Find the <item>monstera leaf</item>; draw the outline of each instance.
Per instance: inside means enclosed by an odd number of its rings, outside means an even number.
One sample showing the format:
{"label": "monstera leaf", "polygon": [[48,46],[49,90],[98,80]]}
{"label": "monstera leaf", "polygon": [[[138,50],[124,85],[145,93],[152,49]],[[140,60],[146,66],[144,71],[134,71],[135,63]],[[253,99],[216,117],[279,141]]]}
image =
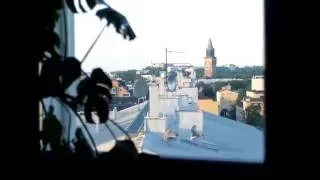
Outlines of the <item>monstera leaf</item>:
{"label": "monstera leaf", "polygon": [[99,121],[100,123],[104,123],[108,120],[109,114],[109,100],[110,102],[112,97],[110,91],[112,85],[111,81],[105,73],[99,68],[92,70],[91,77],[84,78],[79,84],[77,90],[78,94],[77,98],[78,102],[79,102],[84,105],[84,110],[85,118],[88,123],[96,123],[93,121],[92,114],[93,112],[97,112],[98,118],[99,116]]}
{"label": "monstera leaf", "polygon": [[64,92],[75,80],[81,76],[81,65],[79,61],[75,58],[73,57],[69,57],[62,61],[62,60],[54,58],[48,59],[44,61],[41,69],[40,80],[40,86],[42,94],[41,93],[41,98],[49,97],[50,96],[63,98],[64,94]]}
{"label": "monstera leaf", "polygon": [[62,134],[62,130],[63,128],[60,122],[53,113],[53,108],[51,105],[49,112],[46,116],[43,121],[43,133],[42,131],[44,146],[45,146],[48,144],[50,144],[53,151],[57,151],[59,149],[61,141]]}
{"label": "monstera leaf", "polygon": [[101,68],[97,68],[93,70],[91,74],[91,77],[95,82],[104,84],[110,88],[112,87],[112,81],[110,79],[104,72]]}
{"label": "monstera leaf", "polygon": [[118,140],[115,145],[109,152],[105,152],[101,153],[99,159],[104,160],[138,160],[139,156],[137,149],[134,144],[132,140]]}
{"label": "monstera leaf", "polygon": [[62,62],[61,71],[62,82],[61,83],[63,90],[66,90],[75,80],[81,76],[81,65],[80,61],[73,57],[68,57],[70,58],[67,58]]}
{"label": "monstera leaf", "polygon": [[81,159],[92,159],[93,157],[94,152],[93,152],[91,147],[90,146],[81,129],[82,128],[77,128],[75,132],[76,140],[74,143],[75,147],[75,151],[77,152],[77,157],[79,157]]}
{"label": "monstera leaf", "polygon": [[[78,13],[78,11],[77,11],[75,3],[76,3],[80,6],[79,7],[83,13],[87,12],[85,8],[83,6],[83,1],[81,0],[66,0],[66,3],[70,10],[74,13]],[[96,5],[97,4],[96,0],[85,0],[86,3],[90,9],[93,9]]]}
{"label": "monstera leaf", "polygon": [[51,59],[44,61],[41,69],[40,80],[40,90],[41,94],[40,99],[45,98],[51,96],[59,96],[60,92],[60,85],[59,74],[59,70],[61,66],[62,61],[61,61],[54,59]]}
{"label": "monstera leaf", "polygon": [[110,7],[102,9],[101,9],[96,12],[96,15],[101,19],[105,18],[107,21],[107,26],[110,26],[108,25],[113,24],[116,30],[116,32],[122,34],[124,39],[126,39],[128,35],[130,41],[131,40],[135,39],[136,36],[133,30],[129,24],[125,16],[123,16],[123,15],[112,8]]}

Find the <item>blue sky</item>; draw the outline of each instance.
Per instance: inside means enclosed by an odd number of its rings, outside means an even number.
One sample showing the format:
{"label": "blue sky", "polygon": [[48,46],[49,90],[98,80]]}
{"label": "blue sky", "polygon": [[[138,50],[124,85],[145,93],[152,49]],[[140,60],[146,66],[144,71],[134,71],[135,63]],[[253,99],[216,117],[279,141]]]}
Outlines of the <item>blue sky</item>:
{"label": "blue sky", "polygon": [[[137,37],[134,41],[128,41],[123,39],[121,35],[117,34],[112,26],[106,29],[103,34],[83,65],[84,71],[90,71],[96,67],[101,67],[107,72],[116,70],[135,69],[140,69],[146,66],[150,65],[151,61],[156,62],[165,62],[165,47],[171,50],[187,52],[184,54],[175,54],[173,53],[168,55],[168,62],[187,62],[197,66],[203,66],[205,53],[209,38],[211,38],[217,59],[217,65],[231,64],[235,64],[239,66],[252,65],[264,65],[264,41],[263,0],[149,0],[108,0],[107,2],[114,8],[125,15],[136,33]],[[76,57],[81,59],[106,22],[99,19],[94,15],[95,11],[84,14],[76,15],[75,19]]]}

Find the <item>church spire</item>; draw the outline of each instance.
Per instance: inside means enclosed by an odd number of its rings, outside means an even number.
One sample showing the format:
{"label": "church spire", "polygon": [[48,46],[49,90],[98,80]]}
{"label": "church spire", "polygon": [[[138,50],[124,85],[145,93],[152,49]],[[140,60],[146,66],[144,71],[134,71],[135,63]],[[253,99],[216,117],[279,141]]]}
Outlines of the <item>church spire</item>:
{"label": "church spire", "polygon": [[211,38],[209,40],[207,49],[213,49],[213,47],[212,43]]}
{"label": "church spire", "polygon": [[212,57],[213,59],[214,55],[214,49],[212,44],[211,37],[208,42],[208,46],[206,50],[206,57]]}

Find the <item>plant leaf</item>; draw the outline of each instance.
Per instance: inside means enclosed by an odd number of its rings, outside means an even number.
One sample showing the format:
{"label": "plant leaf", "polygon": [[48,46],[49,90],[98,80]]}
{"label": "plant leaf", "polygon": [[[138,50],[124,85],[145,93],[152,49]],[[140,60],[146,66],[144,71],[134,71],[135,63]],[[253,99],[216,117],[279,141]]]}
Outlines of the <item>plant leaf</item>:
{"label": "plant leaf", "polygon": [[77,87],[77,99],[80,104],[84,104],[83,103],[84,98],[90,94],[92,89],[94,88],[94,83],[90,78],[86,78],[82,80],[81,80]]}
{"label": "plant leaf", "polygon": [[124,16],[120,13],[110,7],[107,8],[101,9],[95,13],[101,19],[105,18],[107,21],[107,25],[113,24],[116,30],[116,32],[122,34],[125,39],[128,35],[130,41],[136,38],[136,36],[133,30],[129,24],[125,16]]}
{"label": "plant leaf", "polygon": [[106,96],[107,97],[110,102],[112,98],[112,96],[109,89],[102,86],[100,85],[102,84],[97,84],[97,90],[99,94],[99,95]]}
{"label": "plant leaf", "polygon": [[74,143],[75,147],[76,154],[78,158],[79,159],[93,159],[93,155],[94,153],[83,133],[81,129],[79,128],[77,128],[75,132],[75,135],[77,139],[78,140]]}
{"label": "plant leaf", "polygon": [[60,43],[60,41],[59,37],[56,32],[53,31],[53,29],[46,29],[42,32],[44,33],[43,36],[44,38],[42,39],[43,47],[44,49],[42,50],[49,50],[47,51],[54,50],[54,46],[55,46],[59,47]]}
{"label": "plant leaf", "polygon": [[44,144],[50,143],[51,147],[53,151],[57,151],[60,146],[60,143],[62,134],[62,130],[63,128],[60,122],[53,113],[49,112],[51,113],[46,114],[48,115],[44,118],[43,123],[43,134],[42,132]]}
{"label": "plant leaf", "polygon": [[[84,105],[84,113],[87,123],[95,123],[93,120],[92,116],[92,112],[96,111],[100,121],[100,123],[104,123],[108,120],[109,112],[109,105],[108,100],[111,99],[111,95],[109,89],[102,87],[98,86],[95,81],[91,78],[87,78],[82,80],[79,84],[77,88],[78,96],[77,95],[78,102],[82,102],[81,103],[79,103]],[[105,95],[109,98],[107,99],[105,98],[101,95]]]}
{"label": "plant leaf", "polygon": [[95,110],[97,113],[98,118],[99,116],[99,123],[104,123],[108,120],[109,116],[109,105],[107,101],[103,98],[98,96],[92,95],[87,97],[89,98],[88,99],[84,106],[84,113],[87,123],[95,123],[93,120],[92,114]]}
{"label": "plant leaf", "polygon": [[88,96],[88,98],[84,105],[84,115],[87,123],[93,123],[91,124],[96,123],[93,121],[92,114],[93,108],[93,104],[92,100],[93,101],[91,97],[89,98]]}
{"label": "plant leaf", "polygon": [[110,89],[112,86],[112,82],[111,80],[105,73],[101,68],[97,68],[93,69],[93,70],[91,74],[91,79],[92,79],[97,83],[101,83],[107,85]]}
{"label": "plant leaf", "polygon": [[86,0],[87,3],[90,9],[93,9],[96,5],[96,0]]}
{"label": "plant leaf", "polygon": [[61,71],[62,79],[62,88],[65,90],[78,78],[81,76],[81,66],[80,61],[73,57],[67,57],[62,63]]}
{"label": "plant leaf", "polygon": [[58,10],[62,8],[63,6],[62,1],[58,0],[59,1],[49,1],[45,3],[49,3],[50,5],[50,7],[52,7],[56,10]]}
{"label": "plant leaf", "polygon": [[137,160],[139,156],[139,154],[132,140],[123,140],[119,141],[116,141],[116,145],[108,152],[104,152],[100,154],[100,158],[106,160],[106,159],[111,160]]}
{"label": "plant leaf", "polygon": [[86,11],[84,7],[82,5],[81,0],[77,0],[79,1],[79,6],[81,10],[81,11],[85,13]]}
{"label": "plant leaf", "polygon": [[[51,16],[54,20],[54,22],[58,21],[60,15],[59,14],[57,11],[53,10],[52,12],[52,16]],[[53,27],[54,27],[54,26],[53,25]]]}
{"label": "plant leaf", "polygon": [[51,96],[59,96],[60,92],[60,85],[59,74],[59,70],[61,66],[61,61],[56,59],[52,59],[52,58],[43,62],[42,68],[41,69],[40,80],[39,84],[40,82],[41,96],[39,97],[43,98]]}
{"label": "plant leaf", "polygon": [[94,103],[95,109],[99,118],[99,122],[102,123],[106,123],[109,117],[109,106],[108,102],[105,98],[101,97],[99,97],[95,99],[96,101]]}
{"label": "plant leaf", "polygon": [[66,3],[70,10],[74,13],[78,13],[75,6],[74,1],[75,0],[66,0]]}

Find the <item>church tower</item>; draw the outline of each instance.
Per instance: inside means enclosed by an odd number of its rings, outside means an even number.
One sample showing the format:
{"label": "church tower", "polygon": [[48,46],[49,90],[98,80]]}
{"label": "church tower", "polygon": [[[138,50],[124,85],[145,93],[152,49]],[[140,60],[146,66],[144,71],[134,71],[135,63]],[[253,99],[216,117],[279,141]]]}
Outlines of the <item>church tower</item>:
{"label": "church tower", "polygon": [[213,48],[211,39],[209,39],[208,46],[206,50],[206,56],[204,62],[204,77],[207,78],[214,78],[214,77],[216,73],[216,62],[217,64],[216,58],[214,54],[214,48]]}

